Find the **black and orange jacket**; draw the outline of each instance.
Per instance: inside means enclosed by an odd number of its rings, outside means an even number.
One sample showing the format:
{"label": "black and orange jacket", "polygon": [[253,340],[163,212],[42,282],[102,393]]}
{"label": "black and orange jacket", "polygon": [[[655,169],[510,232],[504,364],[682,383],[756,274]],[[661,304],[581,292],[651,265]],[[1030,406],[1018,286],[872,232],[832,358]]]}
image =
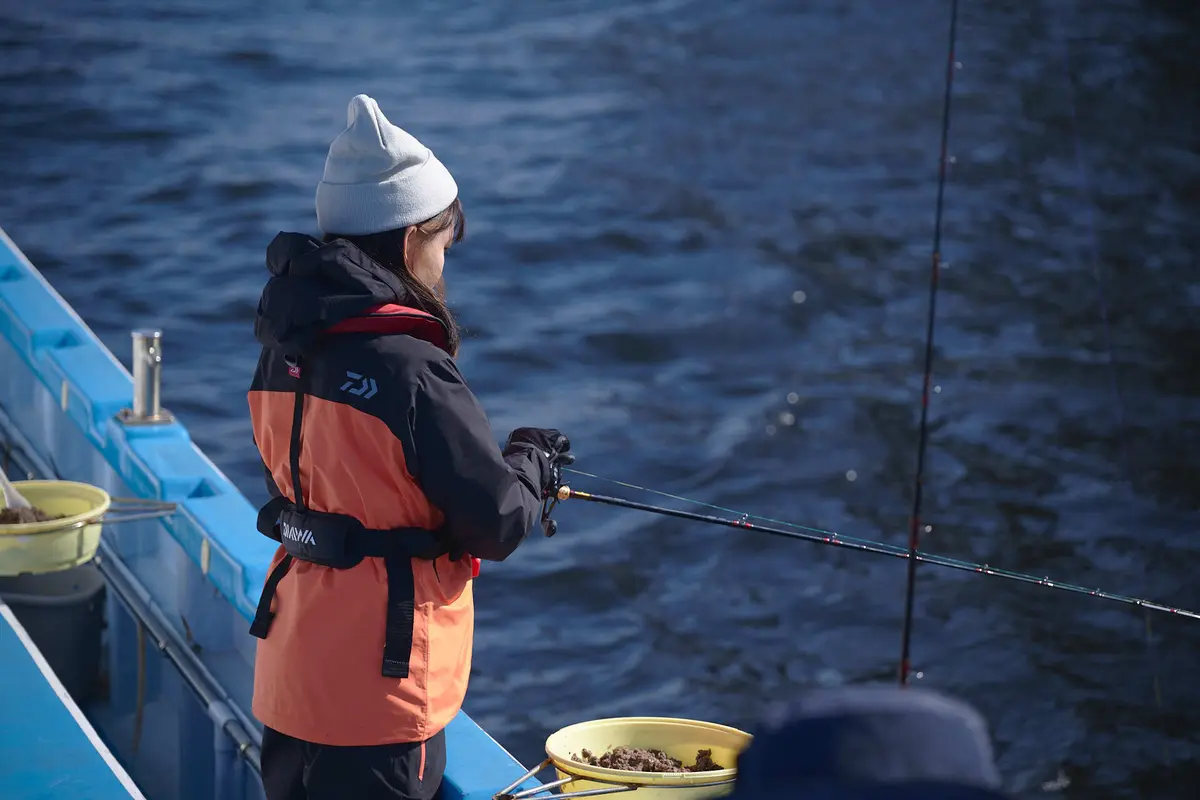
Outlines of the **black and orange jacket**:
{"label": "black and orange jacket", "polygon": [[[309,371],[304,387],[299,468],[304,501],[314,511],[349,515],[370,529],[419,528],[438,532],[453,551],[434,560],[412,558],[415,607],[408,678],[387,678],[380,674],[388,584],[382,558],[366,558],[351,569],[336,569],[298,560],[276,588],[270,636],[258,642],[252,710],[260,721],[278,731],[315,744],[356,745],[422,741],[439,732],[460,709],[469,676],[473,636],[472,559],[504,560],[539,523],[541,488],[551,468],[544,454],[531,447],[503,456],[483,410],[444,347],[447,333],[438,319],[406,306],[406,292],[398,278],[344,239],[326,244],[299,233],[280,233],[267,248],[270,277],[260,299],[254,333],[263,347],[249,394],[253,431],[273,495],[295,500],[289,458],[296,384],[296,359]],[[280,547],[271,568],[284,558]]]}

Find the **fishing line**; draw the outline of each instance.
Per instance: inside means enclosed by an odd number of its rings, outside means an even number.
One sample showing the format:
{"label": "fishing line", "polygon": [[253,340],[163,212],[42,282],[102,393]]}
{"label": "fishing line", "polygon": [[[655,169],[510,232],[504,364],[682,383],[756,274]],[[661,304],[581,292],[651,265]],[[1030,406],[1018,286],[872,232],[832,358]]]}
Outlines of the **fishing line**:
{"label": "fishing line", "polygon": [[[905,546],[848,536],[832,531],[780,521],[703,502],[572,469],[563,469],[570,472],[733,514],[735,518],[725,518],[632,501],[627,499],[578,490],[564,484],[558,487],[547,510],[547,514],[560,502],[573,499],[749,531],[917,561],[968,572],[1022,582],[1113,601],[1179,616],[1200,620],[1200,612],[1170,606],[1150,600],[1053,580],[1048,577],[995,568],[987,564],[918,551],[914,553]],[[782,527],[754,524],[751,519],[775,522]]]}
{"label": "fishing line", "polygon": [[[1110,320],[1109,305],[1100,266],[1099,246],[1095,220],[1095,207],[1088,177],[1089,173],[1085,162],[1074,88],[1071,75],[1070,43],[1065,33],[1063,24],[1051,24],[1060,44],[1070,119],[1076,171],[1078,179],[1078,191],[1082,194],[1088,238],[1088,263],[1096,290],[1098,308],[1102,324],[1104,345],[1107,351],[1118,438],[1125,481],[1132,496],[1136,496],[1136,486],[1128,441],[1125,406],[1120,384],[1118,365]],[[1154,643],[1149,611],[1144,611],[1147,650],[1153,673],[1153,688],[1160,719],[1160,724],[1165,734],[1166,722],[1162,702],[1161,683],[1158,656]]]}
{"label": "fishing line", "polygon": [[948,161],[948,143],[953,81],[956,64],[955,54],[958,5],[958,0],[951,0],[948,51],[943,105],[938,179],[932,254],[920,418],[913,496],[913,503],[910,520],[907,575],[899,673],[899,683],[906,686],[910,669],[910,653],[914,603],[917,556],[919,547],[920,521],[928,431],[928,413],[931,382],[937,289],[941,262],[941,239],[946,176]]}
{"label": "fishing line", "polygon": [[568,472],[640,491],[691,504],[723,512],[744,519],[752,519],[783,526],[797,530],[843,538],[836,532],[814,527],[801,525],[783,520],[752,514],[721,506],[613,479],[572,468],[563,468],[563,472]]}

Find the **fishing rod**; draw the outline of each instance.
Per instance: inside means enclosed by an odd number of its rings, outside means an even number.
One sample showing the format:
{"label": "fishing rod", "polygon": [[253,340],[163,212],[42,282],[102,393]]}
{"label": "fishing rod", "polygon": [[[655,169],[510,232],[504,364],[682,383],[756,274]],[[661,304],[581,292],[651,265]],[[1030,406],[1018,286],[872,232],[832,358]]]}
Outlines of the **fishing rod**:
{"label": "fishing rod", "polygon": [[[548,521],[550,513],[559,502],[574,499],[704,523],[752,531],[782,537],[900,558],[954,569],[1077,593],[1183,617],[1200,620],[1200,612],[1165,605],[1152,601],[1053,580],[1035,575],[994,568],[988,565],[914,550],[908,547],[842,535],[832,531],[785,523],[794,530],[750,522],[750,514],[743,513],[735,519],[668,508],[579,490],[562,484],[547,497],[543,507],[543,519]],[[547,535],[553,535],[548,528]]]}
{"label": "fishing rod", "polygon": [[915,585],[921,524],[920,520],[923,492],[925,461],[928,437],[928,414],[931,384],[937,291],[941,262],[941,241],[944,198],[948,160],[948,141],[951,110],[953,78],[956,67],[955,51],[957,26],[958,0],[952,0],[951,4],[947,63],[942,115],[939,167],[932,252],[919,430],[914,481],[912,510],[910,517],[907,574],[899,672],[899,681],[902,686],[907,685],[910,668],[910,651],[915,595]]}

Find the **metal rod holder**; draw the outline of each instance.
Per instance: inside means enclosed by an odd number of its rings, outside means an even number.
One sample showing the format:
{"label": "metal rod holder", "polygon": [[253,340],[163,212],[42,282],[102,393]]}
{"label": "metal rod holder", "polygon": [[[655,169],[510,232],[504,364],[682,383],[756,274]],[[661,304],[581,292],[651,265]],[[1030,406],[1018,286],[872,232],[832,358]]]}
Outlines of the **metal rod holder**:
{"label": "metal rod holder", "polygon": [[178,505],[174,502],[140,498],[132,498],[112,497],[109,510],[103,515],[102,520],[106,525],[153,519],[159,519],[173,516],[178,509]]}
{"label": "metal rod holder", "polygon": [[[493,795],[493,800],[526,800],[544,792],[549,793],[577,779],[573,776],[561,779],[525,790],[515,791],[520,785],[553,764],[552,760],[547,758],[502,790]],[[537,800],[559,800],[563,798],[588,797],[600,795],[635,791],[638,787],[634,785],[619,784],[604,788],[554,794]]]}
{"label": "metal rod holder", "polygon": [[132,408],[122,409],[118,416],[122,423],[136,425],[165,424],[175,421],[173,415],[161,407],[162,339],[162,331],[155,329],[139,329],[132,332],[132,361],[133,389]]}
{"label": "metal rod holder", "polygon": [[172,517],[179,508],[175,502],[153,500],[140,498],[121,498],[113,497],[109,508],[104,513],[52,529],[29,535],[35,536],[59,534],[72,530],[81,530],[98,522],[108,526],[125,523]]}
{"label": "metal rod holder", "polygon": [[[643,785],[604,781],[596,777],[577,776],[567,771],[568,777],[559,779],[531,788],[517,791],[517,787],[536,776],[540,772],[554,764],[553,759],[547,758],[514,781],[507,787],[493,795],[492,800],[564,800],[568,798],[592,797],[610,794],[635,792]],[[655,786],[659,790],[708,788],[734,784],[735,778],[724,780],[680,786]],[[599,788],[574,791],[562,793],[552,793],[557,790],[576,780],[609,785]],[[538,798],[543,792],[547,795]]]}

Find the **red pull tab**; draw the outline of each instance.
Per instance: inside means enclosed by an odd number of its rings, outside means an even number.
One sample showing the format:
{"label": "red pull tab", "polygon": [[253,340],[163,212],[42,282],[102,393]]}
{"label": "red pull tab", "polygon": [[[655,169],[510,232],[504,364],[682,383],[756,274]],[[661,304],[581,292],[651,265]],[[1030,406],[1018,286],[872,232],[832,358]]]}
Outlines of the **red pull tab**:
{"label": "red pull tab", "polygon": [[481,566],[481,559],[473,557],[471,557],[472,579],[479,577]]}

